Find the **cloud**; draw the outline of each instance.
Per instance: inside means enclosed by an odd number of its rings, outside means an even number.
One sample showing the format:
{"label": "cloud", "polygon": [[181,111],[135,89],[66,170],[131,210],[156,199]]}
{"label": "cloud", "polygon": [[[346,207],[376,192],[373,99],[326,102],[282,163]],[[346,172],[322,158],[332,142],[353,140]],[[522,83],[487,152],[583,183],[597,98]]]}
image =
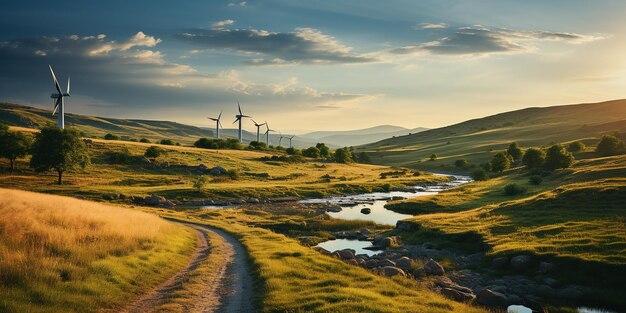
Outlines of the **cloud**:
{"label": "cloud", "polygon": [[227,5],[229,7],[235,7],[239,6],[240,7],[244,7],[248,4],[247,3],[246,1],[242,1],[237,3],[232,3],[232,2]]}
{"label": "cloud", "polygon": [[447,28],[447,24],[443,23],[423,23],[419,24],[419,27],[415,27],[413,28],[426,29],[443,29]]}
{"label": "cloud", "polygon": [[[172,110],[172,103],[178,108],[192,110],[209,107],[231,102],[236,94],[242,102],[247,100],[250,107],[263,106],[265,111],[314,110],[317,106],[351,102],[371,97],[363,94],[325,92],[302,84],[295,77],[283,82],[262,82],[247,80],[241,77],[239,72],[234,70],[211,73],[204,73],[188,65],[169,62],[163,53],[155,48],[162,40],[139,32],[129,38],[121,41],[110,40],[104,35],[88,36],[42,37],[0,42],[0,82],[0,94],[13,99],[22,99],[27,102],[47,103],[52,87],[47,65],[52,64],[59,79],[63,81],[71,74],[73,91],[72,104],[73,112],[80,113],[77,108],[82,105],[83,113],[112,115],[152,117],[162,116],[164,110]],[[197,118],[197,114],[192,114],[187,119]],[[90,101],[77,102],[88,97]]]}
{"label": "cloud", "polygon": [[224,20],[212,23],[211,25],[212,27],[221,28],[225,26],[232,25],[236,22],[235,21],[231,19],[227,19],[225,20]]}
{"label": "cloud", "polygon": [[246,55],[257,55],[258,57],[243,62],[252,65],[277,65],[300,64],[349,64],[374,62],[378,60],[369,56],[353,53],[351,48],[342,44],[332,37],[312,28],[297,28],[292,32],[272,32],[254,29],[233,29],[214,28],[210,29],[196,29],[176,36],[181,39],[206,49],[218,49],[229,50]]}
{"label": "cloud", "polygon": [[422,54],[426,53],[438,55],[484,55],[500,53],[517,53],[530,51],[535,49],[534,43],[545,41],[556,41],[571,44],[578,44],[597,40],[605,38],[601,36],[559,32],[514,30],[499,28],[489,28],[478,25],[476,26],[462,27],[457,29],[452,33],[447,36],[437,40],[416,45],[411,45],[398,48],[391,50],[392,53],[399,54]]}

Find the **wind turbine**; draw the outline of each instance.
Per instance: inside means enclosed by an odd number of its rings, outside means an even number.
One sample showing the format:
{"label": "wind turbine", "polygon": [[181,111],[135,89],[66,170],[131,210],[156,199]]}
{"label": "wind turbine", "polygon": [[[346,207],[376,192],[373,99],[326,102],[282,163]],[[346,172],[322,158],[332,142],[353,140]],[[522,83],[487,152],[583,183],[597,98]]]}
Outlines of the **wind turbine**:
{"label": "wind turbine", "polygon": [[211,121],[216,121],[216,139],[219,139],[220,137],[220,127],[222,127],[223,128],[220,121],[222,116],[223,110],[222,110],[217,118],[208,117],[208,119],[213,120]]}
{"label": "wind turbine", "polygon": [[290,136],[292,137],[287,137],[285,138],[289,139],[289,147],[292,148],[292,139],[296,136],[294,135]]}
{"label": "wind turbine", "polygon": [[270,144],[270,132],[274,131],[275,133],[275,130],[270,129],[268,125],[267,121],[265,121],[266,131],[265,133],[266,137],[266,145],[269,146]]}
{"label": "wind turbine", "polygon": [[260,124],[259,125],[256,121],[255,122],[253,118],[252,120],[254,124],[257,128],[257,135],[256,139],[257,143],[260,143],[260,127],[264,125],[266,125],[266,123]]}
{"label": "wind turbine", "polygon": [[279,132],[280,137],[279,138],[279,146],[280,148],[281,144],[283,138],[287,138],[288,137],[284,137],[282,134],[282,133]]}
{"label": "wind turbine", "polygon": [[63,93],[56,77],[50,64],[49,68],[51,72],[55,87],[58,93],[54,94],[51,94],[51,98],[55,99],[54,109],[52,115],[58,112],[58,118],[57,123],[59,128],[64,129],[64,97],[70,97],[70,78],[68,77],[67,89],[66,93]]}
{"label": "wind turbine", "polygon": [[236,114],[236,119],[233,123],[239,122],[238,137],[239,142],[241,143],[243,142],[242,133],[242,120],[244,117],[251,118],[251,116],[244,115],[242,112],[238,99],[237,98],[238,110],[239,114],[237,116]]}

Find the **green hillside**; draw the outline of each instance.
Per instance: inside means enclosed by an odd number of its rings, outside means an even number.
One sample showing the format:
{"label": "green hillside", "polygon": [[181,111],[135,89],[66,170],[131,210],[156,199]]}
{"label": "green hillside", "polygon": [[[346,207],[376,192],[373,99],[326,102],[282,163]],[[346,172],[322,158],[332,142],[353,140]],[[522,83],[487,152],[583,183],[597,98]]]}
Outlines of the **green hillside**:
{"label": "green hillside", "polygon": [[[561,143],[580,140],[587,144],[594,144],[602,134],[611,132],[626,133],[626,100],[616,100],[607,102],[523,109],[472,120],[449,126],[400,137],[392,138],[359,147],[358,150],[367,152],[373,163],[380,164],[406,166],[434,170],[454,170],[454,161],[458,159],[466,159],[473,164],[480,164],[486,162],[496,150],[503,149],[511,142],[516,141],[523,147],[534,146],[545,146],[555,142]],[[428,160],[432,154],[437,154],[437,159],[433,161]]]}
{"label": "green hillside", "polygon": [[[90,137],[101,137],[107,133],[112,133],[123,138],[135,139],[146,138],[153,140],[170,139],[184,143],[191,143],[200,137],[213,137],[213,131],[204,129],[198,127],[167,121],[121,119],[89,116],[73,114],[66,114],[65,119],[66,125],[77,128]],[[56,123],[56,117],[51,116],[51,111],[30,107],[6,103],[0,103],[0,121],[9,125],[32,128],[38,128],[49,123]]]}

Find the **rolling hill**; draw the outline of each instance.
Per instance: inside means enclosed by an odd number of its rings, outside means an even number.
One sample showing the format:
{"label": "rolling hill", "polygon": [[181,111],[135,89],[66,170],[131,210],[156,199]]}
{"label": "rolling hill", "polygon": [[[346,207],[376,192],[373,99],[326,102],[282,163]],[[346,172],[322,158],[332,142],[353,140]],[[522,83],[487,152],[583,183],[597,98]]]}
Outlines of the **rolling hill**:
{"label": "rolling hill", "polygon": [[342,147],[347,146],[354,146],[366,144],[397,136],[402,136],[416,133],[427,130],[426,128],[419,128],[409,129],[402,127],[390,125],[381,125],[378,126],[362,129],[346,131],[318,131],[300,135],[302,138],[314,140],[318,142],[324,142],[332,146]]}
{"label": "rolling hill", "polygon": [[[548,145],[552,143],[563,143],[580,140],[586,144],[595,144],[602,134],[616,132],[622,134],[626,133],[626,100],[616,100],[605,102],[523,109],[471,120],[445,127],[429,130],[415,134],[388,139],[358,147],[358,151],[367,152],[373,163],[379,164],[403,166],[434,170],[454,170],[453,162],[458,159],[465,159],[474,164],[485,163],[497,150],[504,149],[511,142],[517,142],[523,147]],[[437,154],[436,161],[429,161],[431,154]]]}

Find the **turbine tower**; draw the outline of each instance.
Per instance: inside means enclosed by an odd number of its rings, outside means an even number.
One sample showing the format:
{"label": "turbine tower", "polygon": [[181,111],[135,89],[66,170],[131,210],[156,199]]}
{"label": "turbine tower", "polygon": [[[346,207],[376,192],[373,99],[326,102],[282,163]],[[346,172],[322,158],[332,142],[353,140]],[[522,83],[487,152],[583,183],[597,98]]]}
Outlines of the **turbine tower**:
{"label": "turbine tower", "polygon": [[289,139],[289,147],[292,148],[292,139],[296,136],[294,135],[290,136],[292,137],[287,137],[285,138]]}
{"label": "turbine tower", "polygon": [[280,138],[279,136],[279,146],[280,148],[281,144],[283,138],[287,138],[288,137],[284,137],[279,131]]}
{"label": "turbine tower", "polygon": [[64,129],[64,98],[70,96],[70,78],[68,77],[67,89],[66,93],[63,93],[56,77],[50,64],[49,67],[55,86],[57,93],[51,94],[51,98],[55,99],[54,109],[52,115],[58,112],[58,116],[57,123],[59,128]]}
{"label": "turbine tower", "polygon": [[260,124],[259,125],[256,121],[255,122],[253,118],[252,120],[254,124],[257,128],[257,134],[256,139],[257,143],[260,143],[260,128],[261,126],[266,125],[266,123]]}
{"label": "turbine tower", "polygon": [[270,142],[270,132],[275,131],[275,130],[270,129],[268,125],[267,121],[265,121],[266,130],[265,134],[266,138],[266,144],[269,148]]}
{"label": "turbine tower", "polygon": [[216,121],[216,139],[220,139],[220,127],[222,127],[223,128],[220,121],[222,116],[223,110],[222,110],[217,118],[208,117],[208,119],[213,120],[211,121]]}
{"label": "turbine tower", "polygon": [[233,123],[239,122],[238,127],[239,125],[238,132],[238,139],[241,144],[243,142],[242,133],[242,120],[244,117],[251,118],[251,116],[244,115],[242,112],[238,99],[237,98],[238,110],[239,114],[236,115],[236,119]]}

